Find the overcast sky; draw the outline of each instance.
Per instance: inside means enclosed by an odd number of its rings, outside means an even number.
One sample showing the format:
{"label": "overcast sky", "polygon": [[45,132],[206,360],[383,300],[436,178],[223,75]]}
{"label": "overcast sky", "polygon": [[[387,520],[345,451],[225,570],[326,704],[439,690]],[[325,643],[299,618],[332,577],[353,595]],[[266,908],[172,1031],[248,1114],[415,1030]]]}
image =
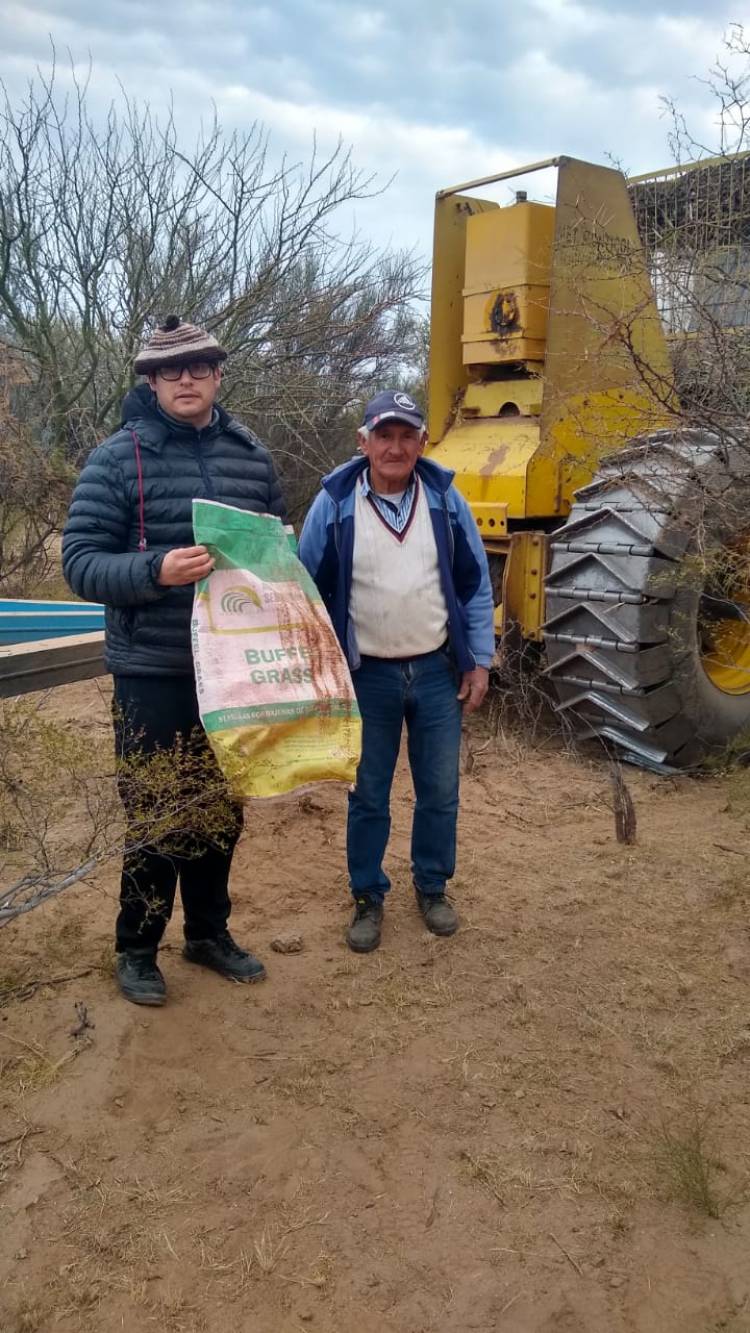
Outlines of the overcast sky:
{"label": "overcast sky", "polygon": [[380,242],[391,240],[430,251],[432,195],[443,186],[562,152],[600,162],[609,152],[635,173],[668,164],[667,122],[660,112],[659,95],[674,96],[699,137],[715,142],[715,109],[699,78],[707,74],[730,22],[750,22],[750,0],[590,0],[451,0],[388,0],[369,5],[353,0],[134,0],[49,0],[46,4],[0,0],[0,74],[14,99],[38,66],[49,68],[51,36],[63,62],[67,48],[82,67],[93,60],[92,97],[103,106],[122,81],[129,93],[161,107],[171,97],[188,136],[216,109],[226,127],[264,121],[276,150],[307,157],[313,130],[324,147],[341,137],[352,146],[355,162],[384,181],[398,173],[385,197],[358,208],[357,225]]}

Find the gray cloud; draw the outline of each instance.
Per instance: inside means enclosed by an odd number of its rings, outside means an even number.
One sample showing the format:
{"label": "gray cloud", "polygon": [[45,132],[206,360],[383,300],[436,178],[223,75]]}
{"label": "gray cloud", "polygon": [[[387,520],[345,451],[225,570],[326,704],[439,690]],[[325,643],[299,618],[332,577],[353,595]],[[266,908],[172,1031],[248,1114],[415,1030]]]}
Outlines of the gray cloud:
{"label": "gray cloud", "polygon": [[242,126],[259,117],[268,125],[276,149],[305,155],[314,129],[325,147],[340,135],[352,145],[357,163],[385,178],[399,174],[387,197],[357,210],[358,222],[374,234],[429,247],[431,199],[436,187],[511,164],[563,152],[599,160],[609,151],[635,171],[667,163],[667,126],[659,114],[659,93],[673,94],[705,140],[713,133],[707,91],[690,76],[705,74],[737,9],[724,0],[655,0],[527,0],[522,6],[487,5],[486,0],[420,0],[364,4],[351,0],[162,0],[158,6],[138,0],[47,0],[46,4],[0,0],[4,37],[0,73],[15,98],[37,64],[48,65],[50,35],[58,50],[63,84],[66,47],[82,66],[91,54],[94,65],[90,95],[97,106],[116,94],[118,78],[132,95],[162,107],[172,95],[177,116],[190,134],[216,103],[223,124]]}

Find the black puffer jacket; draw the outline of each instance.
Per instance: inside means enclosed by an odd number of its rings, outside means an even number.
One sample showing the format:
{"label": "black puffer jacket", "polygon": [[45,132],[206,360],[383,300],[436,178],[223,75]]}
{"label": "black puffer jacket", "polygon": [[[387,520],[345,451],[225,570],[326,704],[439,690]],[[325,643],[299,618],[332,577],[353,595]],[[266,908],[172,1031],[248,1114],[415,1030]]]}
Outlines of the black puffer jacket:
{"label": "black puffer jacket", "polygon": [[[62,556],[64,576],[76,595],[106,604],[106,667],[118,675],[192,675],[190,626],[194,586],[162,588],[156,583],[164,554],[173,548],[193,545],[192,499],[207,498],[255,512],[286,517],[285,506],[270,454],[249,431],[218,406],[212,424],[201,431],[177,423],[160,412],[149,386],[142,384],[128,394],[123,403],[122,428],[93,451],[81,473],[75,489],[63,538]],[[137,456],[132,431],[139,438],[143,481],[143,509],[146,549],[139,550],[140,525]]]}

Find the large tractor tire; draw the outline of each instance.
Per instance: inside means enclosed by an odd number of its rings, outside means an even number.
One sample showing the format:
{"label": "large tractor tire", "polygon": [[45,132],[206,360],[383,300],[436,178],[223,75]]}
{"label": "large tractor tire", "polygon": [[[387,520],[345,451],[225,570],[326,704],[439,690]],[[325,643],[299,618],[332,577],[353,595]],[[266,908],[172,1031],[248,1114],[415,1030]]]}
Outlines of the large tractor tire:
{"label": "large tractor tire", "polygon": [[546,583],[546,670],[559,696],[558,711],[572,734],[596,738],[626,759],[662,771],[690,767],[746,738],[750,740],[750,441],[725,441],[706,431],[656,432],[604,461],[592,483],[577,493],[568,521],[552,535],[550,568]]}

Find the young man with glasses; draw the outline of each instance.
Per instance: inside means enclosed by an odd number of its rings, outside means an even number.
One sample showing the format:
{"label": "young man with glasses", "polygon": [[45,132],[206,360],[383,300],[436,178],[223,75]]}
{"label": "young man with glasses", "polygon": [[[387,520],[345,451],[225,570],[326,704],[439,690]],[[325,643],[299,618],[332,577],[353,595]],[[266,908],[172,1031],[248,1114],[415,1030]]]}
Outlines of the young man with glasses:
{"label": "young man with glasses", "polygon": [[[172,910],[179,878],[184,913],[185,957],[235,981],[250,982],[266,975],[261,962],[234,942],[227,928],[231,907],[227,886],[233,852],[242,824],[241,808],[231,800],[200,726],[191,652],[191,623],[194,583],[209,574],[213,563],[205,547],[193,544],[192,499],[207,498],[254,512],[287,517],[271,456],[257,438],[216,403],[226,352],[209,332],[172,316],[157,330],[136,357],[134,368],[147,379],[125,396],[121,428],[93,452],[78,478],[63,539],[63,570],[70,587],[82,598],[106,604],[105,661],[114,678],[114,722],[119,770],[118,785],[129,822],[129,848],[124,859],[116,934],[116,976],[123,996],[138,1004],[161,1005],[167,995],[156,959],[158,946]],[[138,760],[171,750],[178,766],[177,805],[182,807],[179,829],[155,840],[153,832],[139,836],[146,808],[159,798],[159,791],[149,790],[155,768]],[[190,831],[190,802],[199,808],[199,831]]]}

